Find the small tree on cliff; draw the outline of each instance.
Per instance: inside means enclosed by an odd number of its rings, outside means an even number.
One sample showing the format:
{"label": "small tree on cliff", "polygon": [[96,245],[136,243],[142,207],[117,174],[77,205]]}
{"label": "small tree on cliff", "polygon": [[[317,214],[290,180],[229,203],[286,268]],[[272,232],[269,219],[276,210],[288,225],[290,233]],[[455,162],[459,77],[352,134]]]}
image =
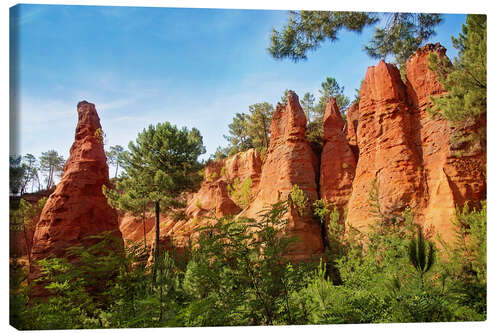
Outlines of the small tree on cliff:
{"label": "small tree on cliff", "polygon": [[[486,28],[487,24],[486,15],[467,15],[466,24],[462,26],[462,32],[457,39],[452,37],[453,46],[459,50],[459,57],[452,64],[446,57],[438,58],[436,54],[429,54],[429,67],[436,72],[439,81],[448,93],[442,96],[431,97],[434,106],[429,110],[433,115],[439,113],[444,118],[455,124],[460,124],[471,120],[475,120],[486,113],[487,107],[487,77],[486,56],[487,52],[486,37]],[[486,137],[485,133],[479,133],[479,140],[486,142]]]}
{"label": "small tree on cliff", "polygon": [[179,194],[183,191],[194,186],[201,179],[197,173],[203,167],[198,161],[198,157],[205,152],[200,132],[194,128],[189,131],[184,127],[180,129],[166,122],[150,126],[139,133],[135,143],[129,142],[129,152],[123,153],[123,167],[125,171],[125,176],[117,182],[117,190],[103,189],[109,198],[111,192],[116,191],[111,195],[121,196],[127,200],[136,201],[136,204],[128,207],[136,207],[142,205],[154,205],[155,217],[155,239],[153,276],[156,277],[156,264],[159,252],[159,246],[160,211],[177,207],[181,204],[178,198]]}

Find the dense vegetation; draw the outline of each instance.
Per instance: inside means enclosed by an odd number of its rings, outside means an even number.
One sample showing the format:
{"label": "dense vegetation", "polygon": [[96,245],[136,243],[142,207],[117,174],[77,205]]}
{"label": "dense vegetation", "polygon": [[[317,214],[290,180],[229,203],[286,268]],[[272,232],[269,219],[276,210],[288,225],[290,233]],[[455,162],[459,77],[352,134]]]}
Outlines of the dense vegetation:
{"label": "dense vegetation", "polygon": [[[181,252],[164,252],[159,255],[156,279],[152,273],[152,265],[145,265],[143,244],[130,245],[125,256],[106,250],[113,239],[107,234],[98,236],[100,242],[89,248],[75,247],[69,253],[80,257],[80,265],[72,265],[64,258],[53,258],[40,261],[46,285],[54,295],[45,302],[35,302],[26,307],[28,288],[23,280],[26,274],[16,260],[11,261],[11,323],[19,329],[51,329],[74,328],[190,326],[311,324],[486,320],[486,204],[479,210],[466,208],[458,212],[456,223],[457,244],[443,244],[439,251],[429,239],[430,234],[415,225],[410,210],[398,218],[382,219],[374,216],[375,223],[369,232],[363,233],[350,228],[348,233],[339,224],[330,223],[329,249],[321,260],[291,264],[287,256],[296,240],[279,234],[286,222],[283,217],[290,201],[275,204],[262,214],[260,220],[224,218],[208,222],[195,245],[188,246]],[[336,209],[328,208],[318,215],[331,214],[334,222]]]}

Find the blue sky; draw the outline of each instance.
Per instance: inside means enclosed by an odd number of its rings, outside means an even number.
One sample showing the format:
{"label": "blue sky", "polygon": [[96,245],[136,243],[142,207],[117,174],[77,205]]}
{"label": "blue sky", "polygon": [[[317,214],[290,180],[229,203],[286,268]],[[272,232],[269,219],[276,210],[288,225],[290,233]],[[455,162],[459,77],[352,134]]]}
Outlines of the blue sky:
{"label": "blue sky", "polygon": [[[352,98],[368,67],[379,62],[368,57],[361,49],[371,38],[372,28],[361,34],[342,32],[336,44],[326,43],[310,55],[307,61],[297,63],[287,60],[275,60],[266,52],[272,27],[279,28],[286,22],[288,11],[192,9],[34,5],[19,5],[11,9],[11,27],[15,32],[16,52],[11,70],[19,80],[14,90],[18,98],[15,106],[20,118],[19,139],[19,152],[40,156],[41,152],[54,149],[67,158],[74,136],[77,119],[76,104],[83,99],[95,103],[109,146],[119,144],[126,147],[130,140],[135,140],[137,133],[150,124],[167,121],[177,125],[198,128],[203,136],[207,152],[205,158],[220,145],[227,145],[222,135],[227,133],[227,126],[236,112],[247,112],[249,105],[265,101],[275,104],[286,89],[295,90],[300,98],[307,90],[317,95],[321,82],[328,76],[333,76],[344,87],[347,95]],[[450,36],[458,36],[466,15],[445,15],[443,22],[430,42],[438,41],[446,47],[450,58],[457,55],[451,44]]]}

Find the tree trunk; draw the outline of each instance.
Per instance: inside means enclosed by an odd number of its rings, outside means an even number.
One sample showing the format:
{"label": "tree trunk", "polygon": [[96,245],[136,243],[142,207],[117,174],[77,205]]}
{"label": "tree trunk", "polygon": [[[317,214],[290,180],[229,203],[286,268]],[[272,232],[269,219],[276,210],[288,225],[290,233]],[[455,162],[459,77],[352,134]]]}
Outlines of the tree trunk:
{"label": "tree trunk", "polygon": [[117,162],[115,172],[115,178],[117,178],[118,167],[119,165]]}
{"label": "tree trunk", "polygon": [[153,281],[156,281],[157,266],[159,254],[159,241],[160,229],[159,231],[160,225],[160,202],[156,200],[155,205],[155,235],[154,254],[153,275]]}

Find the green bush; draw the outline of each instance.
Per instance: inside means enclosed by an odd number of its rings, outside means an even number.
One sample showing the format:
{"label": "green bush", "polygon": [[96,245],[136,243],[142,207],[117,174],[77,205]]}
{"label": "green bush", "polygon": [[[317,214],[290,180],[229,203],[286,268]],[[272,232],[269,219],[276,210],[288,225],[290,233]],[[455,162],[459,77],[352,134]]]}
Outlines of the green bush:
{"label": "green bush", "polygon": [[[289,208],[287,202],[279,202],[263,212],[259,220],[248,219],[222,218],[200,228],[197,242],[186,247],[183,253],[162,252],[158,260],[156,280],[145,260],[148,255],[140,245],[129,246],[124,254],[107,250],[110,239],[102,236],[94,246],[70,248],[70,254],[80,261],[70,261],[65,258],[52,258],[37,262],[42,267],[42,280],[52,293],[46,301],[27,303],[28,289],[21,283],[26,274],[15,259],[11,261],[10,322],[18,329],[103,328],[193,326],[278,325],[401,322],[459,321],[486,320],[486,207],[471,209],[468,205],[456,211],[457,240],[455,244],[443,244],[443,252],[436,252],[435,263],[430,265],[430,244],[414,221],[410,210],[401,213],[401,223],[386,224],[384,219],[377,219],[370,230],[364,233],[350,227],[348,232],[331,229],[329,240],[331,249],[325,252],[324,261],[291,263],[288,255],[296,239],[283,233],[288,222],[284,217]],[[314,213],[324,222],[328,217],[331,228],[341,226],[339,210],[321,200],[313,203]],[[332,276],[328,267],[332,262],[336,271]],[[338,242],[339,249],[335,250],[332,241]]]}
{"label": "green bush", "polygon": [[300,216],[304,215],[306,212],[306,210],[309,206],[309,202],[308,198],[302,189],[296,184],[294,184],[291,191],[289,195],[291,200],[293,204],[297,210]]}
{"label": "green bush", "polygon": [[237,205],[244,208],[250,204],[252,197],[252,187],[253,183],[251,178],[247,177],[244,181],[240,183],[238,176],[233,181],[233,183],[227,185],[228,194]]}

